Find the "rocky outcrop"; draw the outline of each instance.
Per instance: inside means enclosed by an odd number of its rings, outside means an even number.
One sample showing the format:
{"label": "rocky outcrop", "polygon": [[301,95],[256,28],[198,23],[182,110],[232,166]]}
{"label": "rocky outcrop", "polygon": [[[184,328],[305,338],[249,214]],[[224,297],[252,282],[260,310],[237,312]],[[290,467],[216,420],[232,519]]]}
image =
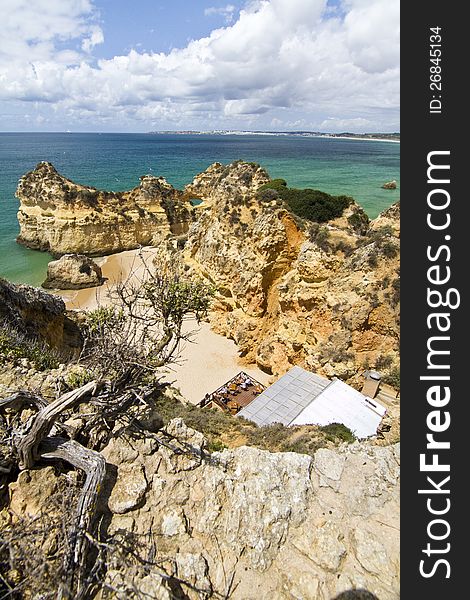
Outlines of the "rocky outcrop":
{"label": "rocky outcrop", "polygon": [[185,187],[185,192],[210,203],[222,202],[226,199],[227,195],[238,198],[251,194],[255,191],[262,185],[270,181],[270,178],[266,170],[256,163],[248,163],[241,161],[236,161],[228,165],[224,165],[218,162],[214,163],[203,172],[197,175],[194,179],[192,183]]}
{"label": "rocky outcrop", "polygon": [[[170,446],[159,446],[151,435],[138,438],[114,437],[104,450],[109,472],[102,508],[108,536],[133,535],[140,544],[133,549],[146,558],[145,571],[138,572],[136,562],[109,564],[104,583],[114,589],[115,597],[184,598],[195,600],[220,596],[240,600],[269,597],[289,600],[293,598],[329,600],[351,589],[366,590],[382,600],[397,600],[399,596],[399,446],[371,447],[364,443],[345,445],[335,450],[321,449],[313,457],[292,453],[274,453],[246,447],[206,455],[204,438],[177,418],[166,426],[172,440]],[[22,513],[36,514],[57,487],[57,477],[50,468],[39,471],[24,472],[10,488],[10,504]],[[46,486],[38,485],[42,473]]]}
{"label": "rocky outcrop", "polygon": [[[102,192],[73,183],[61,177],[49,163],[42,163],[20,181],[17,194],[21,201],[19,216],[21,227],[20,239],[30,246],[60,252],[80,251],[89,254],[111,252],[173,237],[172,244],[159,244],[162,253],[174,253],[170,260],[181,260],[190,271],[212,283],[218,291],[210,319],[215,331],[233,339],[247,362],[254,362],[269,374],[284,374],[294,363],[330,377],[337,376],[359,386],[359,376],[365,369],[374,368],[386,375],[398,365],[399,327],[399,204],[395,205],[371,222],[357,203],[351,203],[340,216],[322,225],[303,220],[293,214],[274,190],[259,191],[270,179],[268,173],[257,164],[237,161],[229,165],[213,164],[181,192],[174,189],[163,178],[143,177],[139,188],[123,193]],[[194,208],[190,206],[189,198],[199,198],[203,203]]]}
{"label": "rocky outcrop", "polygon": [[190,228],[181,258],[194,272],[210,281],[218,290],[210,320],[214,330],[233,339],[248,362],[255,362],[268,373],[283,374],[295,363],[330,377],[337,376],[359,385],[359,376],[365,368],[376,367],[383,372],[398,364],[399,320],[399,204],[395,205],[370,223],[360,207],[353,202],[341,216],[323,225],[300,220],[274,195],[257,194],[258,187],[270,180],[265,170],[254,164],[237,162],[225,167],[217,163],[198,176],[187,189],[201,197],[205,208],[196,222]]}
{"label": "rocky outcrop", "polygon": [[385,183],[381,186],[383,189],[387,189],[394,190],[397,188],[397,184],[396,180],[393,180]]}
{"label": "rocky outcrop", "polygon": [[99,286],[103,283],[103,279],[101,269],[94,261],[85,255],[71,254],[66,254],[56,261],[52,261],[48,264],[46,281],[42,284],[42,288],[51,289],[80,289]]}
{"label": "rocky outcrop", "polygon": [[74,253],[90,255],[102,255],[137,248],[141,245],[153,245],[169,236],[185,233],[191,220],[191,205],[181,192],[173,188],[163,177],[141,176],[139,186],[129,191],[121,192],[104,191],[72,182],[59,174],[51,163],[41,161],[34,170],[24,175],[19,182],[16,195],[20,202],[18,217],[20,232],[17,242],[34,249],[49,251],[55,255]]}
{"label": "rocky outcrop", "polygon": [[0,278],[0,323],[14,331],[17,336],[25,341],[32,340],[45,344],[49,347],[67,353],[80,351],[82,340],[78,325],[67,316],[64,301],[60,298],[44,292],[37,288],[25,285],[15,285]]}

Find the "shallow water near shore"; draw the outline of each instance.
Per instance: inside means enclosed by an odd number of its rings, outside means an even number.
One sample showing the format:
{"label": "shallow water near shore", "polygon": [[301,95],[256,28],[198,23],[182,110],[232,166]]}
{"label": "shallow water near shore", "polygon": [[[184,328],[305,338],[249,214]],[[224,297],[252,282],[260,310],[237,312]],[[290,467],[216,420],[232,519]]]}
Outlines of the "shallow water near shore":
{"label": "shallow water near shore", "polygon": [[137,134],[57,133],[0,133],[0,276],[12,281],[39,285],[45,278],[47,264],[51,259],[49,254],[28,250],[16,244],[15,239],[19,231],[16,217],[18,202],[14,196],[19,178],[43,159],[52,162],[61,174],[80,183],[114,191],[130,189],[138,185],[140,176],[147,174],[162,175],[175,187],[181,188],[192,180],[194,176],[216,161],[227,163],[237,159],[257,162],[267,169],[271,177],[283,177],[291,187],[309,187],[322,190],[332,194],[344,194],[353,196],[372,218],[399,199],[399,185],[396,190],[383,190],[380,185],[394,178],[399,183],[399,166],[400,144],[356,139],[301,137],[297,136]]}

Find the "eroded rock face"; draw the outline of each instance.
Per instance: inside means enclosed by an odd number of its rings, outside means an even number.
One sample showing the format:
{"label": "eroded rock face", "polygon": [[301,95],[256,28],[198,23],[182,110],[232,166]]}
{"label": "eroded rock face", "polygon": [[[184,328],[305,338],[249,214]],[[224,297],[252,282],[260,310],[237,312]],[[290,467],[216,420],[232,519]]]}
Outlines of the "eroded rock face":
{"label": "eroded rock face", "polygon": [[79,289],[93,287],[101,285],[103,281],[101,269],[94,261],[85,255],[73,254],[66,254],[56,261],[52,261],[48,264],[47,277],[42,287],[48,289]]}
{"label": "eroded rock face", "polygon": [[[168,449],[162,448],[147,457],[140,453],[136,460],[150,483],[144,505],[126,513],[126,517],[132,517],[133,531],[139,533],[151,531],[161,540],[161,552],[175,557],[175,576],[196,585],[199,591],[184,589],[190,598],[196,600],[216,592],[223,593],[233,576],[233,600],[262,597],[331,599],[342,592],[356,587],[366,589],[383,600],[399,598],[399,445],[383,448],[356,443],[336,450],[319,450],[314,458],[294,453],[272,453],[247,447],[215,453],[189,469],[186,464],[168,463]],[[194,438],[196,451],[201,445],[200,435],[178,421],[169,425],[169,430],[183,433],[183,443],[189,448]],[[117,513],[111,522],[111,529],[119,526],[121,516]]]}
{"label": "eroded rock face", "polygon": [[[399,593],[399,446],[379,447],[357,442],[334,450],[320,449],[313,458],[295,453],[274,453],[246,447],[206,455],[196,464],[168,460],[168,447],[155,447],[149,452],[145,439],[114,438],[104,452],[111,470],[117,471],[117,477],[109,481],[112,490],[103,490],[111,513],[108,534],[123,531],[131,532],[145,544],[138,550],[151,557],[157,567],[147,567],[145,578],[135,572],[131,565],[111,565],[105,580],[113,583],[117,594],[129,589],[145,590],[149,598],[165,598],[171,582],[160,577],[162,565],[180,591],[192,600],[222,596],[230,589],[232,600],[264,598],[330,600],[345,591],[360,588],[384,600],[398,600]],[[45,498],[37,482],[39,472],[24,473],[11,488],[12,502],[19,507],[27,497],[29,506]],[[173,439],[172,443],[185,447],[189,457],[193,447],[198,458],[202,445],[201,434],[187,427],[178,419],[168,425],[167,430],[181,435],[181,440]],[[51,489],[55,486],[49,471],[44,474]],[[126,507],[116,501],[118,497],[126,499]]]}
{"label": "eroded rock face", "polygon": [[255,362],[265,371],[279,376],[296,364],[330,377],[335,376],[360,385],[360,375],[367,366],[374,367],[382,361],[389,367],[398,364],[399,328],[399,205],[394,205],[371,223],[355,202],[340,217],[321,226],[299,221],[278,199],[262,200],[256,192],[269,179],[265,170],[249,163],[234,163],[225,167],[217,163],[196,177],[188,189],[204,199],[200,217],[190,228],[182,259],[196,273],[214,284],[218,291],[210,319],[214,330],[234,340],[248,362]]}
{"label": "eroded rock face", "polygon": [[26,339],[32,339],[45,343],[52,348],[72,352],[79,351],[82,341],[78,326],[67,316],[64,302],[60,297],[54,296],[34,287],[26,285],[16,285],[0,278],[0,318],[1,322],[13,328],[18,334]]}
{"label": "eroded rock face", "polygon": [[41,161],[34,170],[24,175],[19,182],[16,195],[20,202],[18,217],[20,228],[18,242],[34,249],[49,251],[54,254],[77,253],[89,255],[99,255],[137,248],[141,245],[153,245],[170,235],[179,235],[187,231],[191,218],[191,204],[183,198],[183,193],[175,189],[162,177],[143,176],[138,187],[126,192],[108,192],[75,183],[60,175],[51,163]]}

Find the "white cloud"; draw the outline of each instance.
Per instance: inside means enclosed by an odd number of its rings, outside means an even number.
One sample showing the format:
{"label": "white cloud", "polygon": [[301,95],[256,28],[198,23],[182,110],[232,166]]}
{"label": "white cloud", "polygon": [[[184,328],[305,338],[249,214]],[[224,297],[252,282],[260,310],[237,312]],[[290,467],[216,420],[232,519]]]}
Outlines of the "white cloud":
{"label": "white cloud", "polygon": [[82,48],[86,53],[90,52],[95,46],[104,43],[104,36],[102,31],[100,27],[95,26],[91,28],[89,37],[85,38],[82,42]]}
{"label": "white cloud", "polygon": [[[65,42],[80,39],[90,39],[90,48],[103,40],[103,34],[99,26],[95,24],[95,11],[92,0],[2,0],[2,16],[0,30],[2,42],[0,46],[0,66],[9,61],[16,63],[26,60],[42,61],[53,60],[60,54],[59,47]],[[77,59],[78,55],[74,54],[73,60]]]}
{"label": "white cloud", "polygon": [[214,16],[220,16],[224,17],[226,23],[228,24],[232,22],[234,17],[234,13],[237,8],[233,5],[229,4],[223,7],[209,7],[204,10],[204,15],[209,17]]}
{"label": "white cloud", "polygon": [[[344,122],[361,131],[370,123],[378,125],[374,129],[396,129],[399,105],[399,0],[344,0],[340,17],[326,11],[326,0],[258,0],[247,3],[233,24],[213,31],[208,37],[192,41],[186,47],[166,53],[153,54],[131,50],[128,54],[93,63],[90,55],[103,38],[91,0],[37,0],[31,4],[21,0],[2,0],[7,6],[7,17],[0,28],[4,50],[0,57],[0,99],[13,102],[36,101],[53,107],[56,118],[82,120],[86,124],[115,121],[131,128],[216,128],[245,126],[248,120],[258,128],[287,128],[289,123],[314,123],[332,127]],[[64,50],[64,42],[76,42]]]}

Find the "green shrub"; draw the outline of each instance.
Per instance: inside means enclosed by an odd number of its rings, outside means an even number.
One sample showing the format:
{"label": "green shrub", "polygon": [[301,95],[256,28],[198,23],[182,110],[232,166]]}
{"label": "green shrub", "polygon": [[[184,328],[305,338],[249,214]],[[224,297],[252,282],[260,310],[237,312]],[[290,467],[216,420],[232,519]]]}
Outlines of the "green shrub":
{"label": "green shrub", "polygon": [[382,289],[384,289],[388,287],[390,283],[390,277],[388,276],[386,276],[382,279],[381,284]]}
{"label": "green shrub", "polygon": [[209,451],[220,451],[227,447],[224,442],[235,436],[241,436],[246,440],[244,444],[273,452],[295,452],[312,455],[320,448],[326,446],[330,442],[337,444],[344,441],[349,442],[354,441],[354,436],[344,425],[336,424],[323,427],[314,426],[300,427],[287,427],[279,423],[259,427],[246,419],[216,410],[202,409],[194,405],[185,405],[176,400],[163,395],[155,399],[155,407],[165,424],[172,419],[178,417],[182,418],[187,426],[203,433],[207,439]]}
{"label": "green shrub", "polygon": [[101,333],[106,329],[111,328],[119,323],[123,320],[124,316],[122,312],[113,307],[100,307],[87,313],[85,320],[84,325],[90,335]]}
{"label": "green shrub", "polygon": [[382,354],[377,357],[377,358],[375,362],[375,368],[380,371],[386,369],[387,369],[391,366],[393,362],[393,358],[391,356]]}
{"label": "green shrub", "polygon": [[336,443],[339,441],[344,442],[351,443],[357,439],[351,430],[348,427],[341,423],[332,423],[324,426],[320,426],[320,431],[325,434],[328,440]]}
{"label": "green shrub", "polygon": [[368,259],[368,263],[370,267],[374,268],[378,266],[378,254],[377,250],[374,249],[369,255]]}
{"label": "green shrub", "polygon": [[342,240],[341,240],[336,243],[334,248],[337,253],[339,251],[343,252],[344,256],[346,257],[350,256],[353,252],[355,248],[344,241]]}
{"label": "green shrub", "polygon": [[345,208],[353,202],[352,198],[345,196],[333,196],[319,190],[288,188],[285,179],[275,179],[260,187],[258,191],[258,195],[261,199],[266,190],[270,189],[276,191],[281,199],[285,202],[293,213],[301,218],[320,223],[326,222],[342,215]]}
{"label": "green shrub", "polygon": [[217,452],[222,451],[228,447],[219,440],[215,440],[213,441],[208,443],[208,450],[211,452]]}
{"label": "green shrub", "polygon": [[258,199],[264,202],[268,202],[279,199],[279,193],[274,189],[268,188],[262,190],[258,192]]}
{"label": "green shrub", "polygon": [[331,339],[327,343],[320,348],[319,356],[321,360],[330,361],[337,363],[346,363],[355,359],[355,354],[344,347],[338,347]]}
{"label": "green shrub", "polygon": [[311,242],[316,244],[320,248],[326,252],[332,247],[329,241],[330,234],[328,228],[325,226],[321,226],[317,223],[313,223],[309,229],[309,238]]}
{"label": "green shrub", "polygon": [[392,306],[396,306],[400,301],[400,277],[397,277],[392,283],[393,294],[391,298],[391,300]]}
{"label": "green shrub", "polygon": [[348,217],[348,222],[355,232],[361,235],[363,235],[367,233],[369,226],[369,219],[366,213],[361,209],[357,209],[353,214]]}
{"label": "green shrub", "polygon": [[386,384],[387,384],[398,390],[400,389],[400,367],[393,367],[388,374],[383,375],[381,381]]}
{"label": "green shrub", "polygon": [[246,186],[250,185],[252,181],[253,175],[251,172],[248,171],[243,173],[240,175],[240,179]]}
{"label": "green shrub", "polygon": [[292,211],[297,215],[302,218],[320,223],[326,222],[334,218],[341,216],[344,210],[350,203],[347,199],[331,196],[318,190],[312,190],[308,189],[304,190],[288,189],[285,193],[281,193],[281,198],[286,201]]}
{"label": "green shrub", "polygon": [[384,241],[381,247],[382,251],[385,257],[389,258],[393,258],[398,255],[399,251],[398,248],[393,242],[389,241]]}
{"label": "green shrub", "polygon": [[278,178],[279,179],[274,179],[267,183],[262,185],[257,192],[261,192],[268,189],[273,190],[279,192],[283,191],[287,189],[287,183],[284,179]]}
{"label": "green shrub", "polygon": [[389,236],[393,236],[394,232],[392,225],[385,225],[377,229],[369,232],[368,236],[370,240],[375,241],[379,243]]}
{"label": "green shrub", "polygon": [[33,363],[36,368],[41,371],[57,368],[60,362],[59,358],[59,354],[44,343],[37,340],[24,337],[13,329],[4,325],[0,330],[0,362],[4,363],[8,361],[16,362],[18,360],[24,358]]}
{"label": "green shrub", "polygon": [[75,371],[68,374],[64,382],[67,387],[72,390],[81,387],[95,378],[92,372],[87,370],[82,370],[80,371]]}

